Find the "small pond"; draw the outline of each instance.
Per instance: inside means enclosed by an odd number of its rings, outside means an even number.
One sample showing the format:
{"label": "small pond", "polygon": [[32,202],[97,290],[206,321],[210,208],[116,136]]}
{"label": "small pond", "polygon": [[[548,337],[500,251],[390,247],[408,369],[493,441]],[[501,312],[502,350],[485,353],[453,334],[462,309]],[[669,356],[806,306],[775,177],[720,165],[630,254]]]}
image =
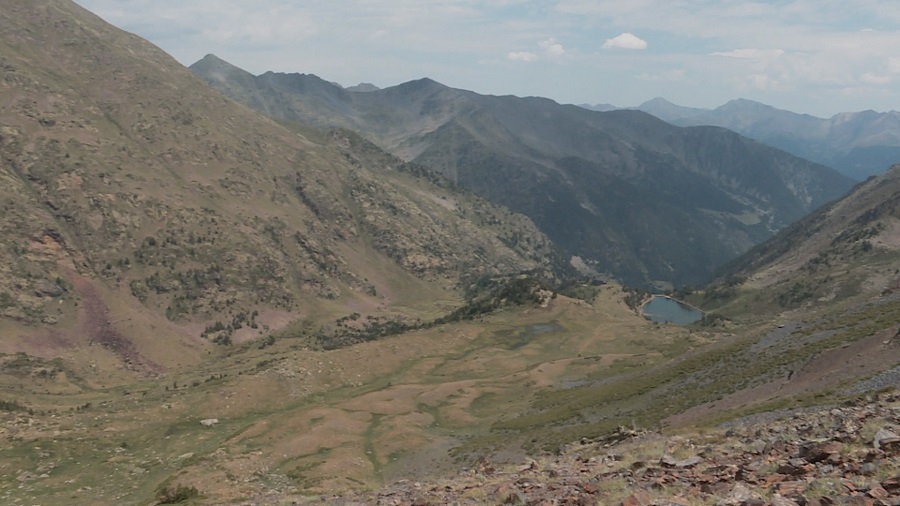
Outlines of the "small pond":
{"label": "small pond", "polygon": [[685,325],[693,323],[703,318],[704,313],[679,301],[666,296],[655,295],[642,307],[642,312],[644,316],[652,321],[659,323],[672,323],[681,325]]}

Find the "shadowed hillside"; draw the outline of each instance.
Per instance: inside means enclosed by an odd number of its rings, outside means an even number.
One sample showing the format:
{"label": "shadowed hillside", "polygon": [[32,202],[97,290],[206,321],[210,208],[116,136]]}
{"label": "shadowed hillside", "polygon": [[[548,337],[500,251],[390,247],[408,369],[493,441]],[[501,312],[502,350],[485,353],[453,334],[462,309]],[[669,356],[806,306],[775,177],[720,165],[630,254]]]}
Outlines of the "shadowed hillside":
{"label": "shadowed hillside", "polygon": [[822,204],[840,196],[850,187],[850,180],[826,168],[775,150],[720,128],[678,128],[638,111],[594,112],[540,98],[483,96],[423,79],[380,90],[361,93],[340,88],[313,75],[268,73],[255,77],[210,55],[190,68],[227,95],[255,109],[285,120],[350,128],[404,159],[419,162],[463,187],[527,215],[567,253],[630,284],[645,286],[705,282],[714,267],[731,259]]}

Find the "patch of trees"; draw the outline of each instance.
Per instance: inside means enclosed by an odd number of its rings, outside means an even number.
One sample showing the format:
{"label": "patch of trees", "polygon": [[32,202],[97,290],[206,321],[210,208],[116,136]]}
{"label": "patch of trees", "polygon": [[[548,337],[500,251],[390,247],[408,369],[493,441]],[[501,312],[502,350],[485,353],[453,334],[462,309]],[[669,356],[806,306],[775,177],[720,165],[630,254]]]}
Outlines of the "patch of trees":
{"label": "patch of trees", "polygon": [[543,294],[547,291],[556,292],[548,287],[546,280],[539,276],[537,272],[507,277],[500,277],[484,276],[479,278],[466,289],[466,304],[444,317],[439,318],[435,323],[444,323],[470,319],[493,312],[503,307],[528,304],[538,304],[543,302]]}
{"label": "patch of trees", "polygon": [[167,486],[162,488],[157,492],[157,498],[158,504],[176,504],[188,501],[199,496],[199,492],[197,488],[193,486],[188,486],[183,484],[179,484],[171,487]]}
{"label": "patch of trees", "polygon": [[11,412],[27,412],[33,415],[33,411],[25,406],[15,401],[0,400],[0,411]]}
{"label": "patch of trees", "polygon": [[319,329],[314,336],[315,341],[325,349],[335,349],[366,341],[370,341],[419,329],[428,328],[447,323],[473,319],[493,312],[504,307],[541,303],[548,292],[554,293],[551,297],[556,297],[556,292],[549,288],[551,275],[541,270],[506,276],[482,276],[477,278],[468,285],[465,291],[466,303],[449,314],[426,322],[367,316],[364,320],[357,312],[336,320],[334,330]]}
{"label": "patch of trees", "polygon": [[[259,329],[256,319],[259,314],[257,310],[251,312],[241,311],[234,315],[231,322],[226,324],[219,320],[207,326],[201,334],[201,337],[206,338],[217,344],[226,346],[232,344],[231,338],[236,331],[242,328],[246,325],[253,329]],[[274,338],[270,336],[272,343],[268,345],[274,344]]]}
{"label": "patch of trees", "polygon": [[626,305],[635,312],[639,312],[642,305],[650,296],[650,294],[644,290],[637,288],[624,288],[625,294],[623,299]]}

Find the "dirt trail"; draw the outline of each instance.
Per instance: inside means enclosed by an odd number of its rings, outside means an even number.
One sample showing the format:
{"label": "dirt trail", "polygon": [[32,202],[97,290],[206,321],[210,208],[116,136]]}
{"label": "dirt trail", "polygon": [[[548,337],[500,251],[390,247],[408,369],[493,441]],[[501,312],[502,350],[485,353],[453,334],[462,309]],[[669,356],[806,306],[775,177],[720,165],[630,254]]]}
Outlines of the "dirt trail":
{"label": "dirt trail", "polygon": [[90,344],[98,344],[112,351],[121,358],[126,368],[149,375],[156,375],[163,372],[162,366],[142,356],[132,342],[115,328],[110,319],[110,310],[92,281],[74,272],[68,272],[67,276],[81,299],[82,308],[81,329],[88,338]]}

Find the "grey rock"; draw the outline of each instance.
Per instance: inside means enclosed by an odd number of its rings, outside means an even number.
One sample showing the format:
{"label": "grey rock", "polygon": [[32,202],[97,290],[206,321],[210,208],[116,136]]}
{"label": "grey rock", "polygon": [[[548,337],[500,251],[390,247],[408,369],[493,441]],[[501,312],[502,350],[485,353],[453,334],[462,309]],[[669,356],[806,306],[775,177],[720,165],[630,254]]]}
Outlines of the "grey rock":
{"label": "grey rock", "polygon": [[47,280],[41,280],[36,285],[34,289],[35,295],[39,297],[58,297],[64,294],[64,290],[57,284]]}
{"label": "grey rock", "polygon": [[702,461],[701,457],[696,456],[681,460],[680,460],[668,455],[666,455],[660,460],[660,464],[665,467],[688,468],[694,467]]}
{"label": "grey rock", "polygon": [[900,436],[893,432],[882,427],[875,435],[873,439],[873,446],[877,449],[881,449],[882,443],[888,440],[895,440],[900,439]]}

